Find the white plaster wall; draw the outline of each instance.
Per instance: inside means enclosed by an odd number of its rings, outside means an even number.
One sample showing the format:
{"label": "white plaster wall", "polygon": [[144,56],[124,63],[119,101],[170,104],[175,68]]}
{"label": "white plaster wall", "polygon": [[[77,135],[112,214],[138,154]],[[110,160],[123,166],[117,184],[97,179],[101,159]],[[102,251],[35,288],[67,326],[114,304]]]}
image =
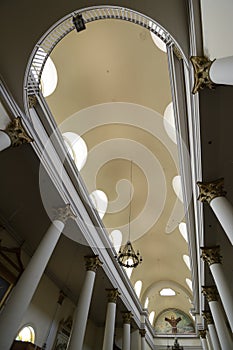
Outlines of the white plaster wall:
{"label": "white plaster wall", "polygon": [[103,341],[104,329],[103,327],[98,327],[90,320],[88,320],[88,322],[85,336],[83,350],[102,350]]}
{"label": "white plaster wall", "polygon": [[[29,324],[33,326],[35,330],[36,336],[35,343],[41,347],[44,343],[46,339],[50,325],[56,310],[57,305],[57,301],[59,293],[59,288],[44,274],[28,308],[23,318],[19,329],[21,329],[23,325]],[[55,323],[54,331],[55,333],[53,338],[55,338],[56,333],[59,323],[62,319],[66,319],[73,314],[74,309],[74,305],[69,299],[65,299],[63,303],[58,312],[59,312],[57,319],[57,326]]]}

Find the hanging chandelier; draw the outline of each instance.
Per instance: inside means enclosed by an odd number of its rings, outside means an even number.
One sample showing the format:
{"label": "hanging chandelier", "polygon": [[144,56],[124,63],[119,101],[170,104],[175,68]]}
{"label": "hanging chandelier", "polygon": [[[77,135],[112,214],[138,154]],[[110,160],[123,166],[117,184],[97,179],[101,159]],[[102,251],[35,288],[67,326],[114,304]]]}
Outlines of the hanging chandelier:
{"label": "hanging chandelier", "polygon": [[129,216],[129,235],[127,243],[122,247],[120,249],[116,258],[117,258],[118,263],[122,266],[126,268],[133,268],[137,267],[141,262],[142,264],[142,257],[139,252],[139,250],[138,249],[136,254],[130,240],[130,230],[131,210],[131,197],[132,177],[132,162],[131,160],[130,175],[130,179],[131,183],[130,188],[130,197]]}

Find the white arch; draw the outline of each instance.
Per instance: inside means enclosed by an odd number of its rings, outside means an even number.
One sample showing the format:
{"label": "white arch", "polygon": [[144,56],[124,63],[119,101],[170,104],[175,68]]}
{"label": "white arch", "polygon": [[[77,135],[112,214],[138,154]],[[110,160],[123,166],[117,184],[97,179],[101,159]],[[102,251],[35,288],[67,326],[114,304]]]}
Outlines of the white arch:
{"label": "white arch", "polygon": [[189,298],[191,299],[193,298],[192,294],[188,289],[184,287],[180,284],[172,280],[160,280],[162,281],[155,282],[148,287],[143,294],[141,300],[142,298],[142,306],[145,302],[146,298],[150,296],[150,294],[153,294],[154,289],[158,290],[166,287],[167,288],[169,287],[175,290],[179,289],[180,290]]}

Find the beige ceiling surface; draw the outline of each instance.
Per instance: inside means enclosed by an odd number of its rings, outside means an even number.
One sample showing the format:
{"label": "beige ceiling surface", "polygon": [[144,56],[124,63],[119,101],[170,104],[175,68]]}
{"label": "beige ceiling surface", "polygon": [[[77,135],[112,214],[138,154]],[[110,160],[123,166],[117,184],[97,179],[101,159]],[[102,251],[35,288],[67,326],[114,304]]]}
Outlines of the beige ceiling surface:
{"label": "beige ceiling surface", "polygon": [[[177,148],[167,135],[163,125],[163,114],[167,105],[171,102],[171,95],[166,54],[155,46],[148,31],[134,24],[115,20],[88,23],[86,30],[79,33],[73,32],[68,35],[56,46],[51,56],[56,66],[58,74],[58,84],[54,93],[47,98],[47,102],[61,131],[74,131],[83,137],[89,150],[87,161],[81,173],[89,192],[99,188],[106,193],[109,203],[103,222],[109,234],[113,229],[121,229],[124,241],[128,240],[129,224],[129,213],[131,209],[131,238],[136,249],[140,249],[144,262],[134,270],[131,277],[132,285],[139,279],[143,282],[141,297],[143,302],[149,297],[149,311],[155,310],[156,314],[167,308],[178,308],[188,313],[192,306],[189,300],[191,293],[184,279],[190,278],[190,272],[183,260],[183,254],[188,254],[188,245],[179,232],[177,225],[184,217],[183,205],[177,197],[172,187],[172,178],[179,174]],[[164,287],[170,287],[176,291],[177,295],[173,297],[161,297],[158,292]],[[133,161],[131,186],[130,166]],[[131,194],[131,208],[128,202]]]}

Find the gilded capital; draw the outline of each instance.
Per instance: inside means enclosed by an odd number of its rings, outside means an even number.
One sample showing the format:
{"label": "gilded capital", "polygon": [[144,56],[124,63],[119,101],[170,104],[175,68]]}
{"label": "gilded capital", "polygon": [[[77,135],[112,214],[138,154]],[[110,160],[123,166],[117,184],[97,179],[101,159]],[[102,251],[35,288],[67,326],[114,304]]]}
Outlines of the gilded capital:
{"label": "gilded capital", "polygon": [[114,288],[116,289],[106,289],[107,292],[108,302],[115,303],[117,302],[117,298],[120,294],[121,293],[117,290],[119,289]]}
{"label": "gilded capital", "polygon": [[207,87],[212,90],[215,86],[215,84],[211,81],[209,73],[211,66],[214,61],[209,60],[207,57],[201,56],[192,56],[191,55],[190,60],[193,66],[194,72],[194,85],[192,91],[193,95],[194,94],[205,87]]}
{"label": "gilded capital", "polygon": [[140,332],[141,337],[145,337],[146,333],[146,330],[144,329],[139,329],[139,334]]}
{"label": "gilded capital", "polygon": [[213,321],[213,319],[212,315],[210,311],[202,311],[202,315],[206,321],[207,323],[207,325],[215,323]]}
{"label": "gilded capital", "polygon": [[131,312],[129,311],[125,312],[122,312],[123,323],[126,324],[130,324],[131,322],[131,320],[133,316]]}
{"label": "gilded capital", "polygon": [[9,137],[11,141],[11,146],[13,147],[17,147],[21,145],[21,144],[28,143],[32,142],[33,140],[27,133],[23,125],[20,117],[16,117],[18,118],[14,118],[8,125],[4,131]]}
{"label": "gilded capital", "polygon": [[87,271],[91,271],[96,272],[99,266],[102,266],[103,263],[100,260],[98,255],[93,255],[95,256],[86,256],[84,257],[85,261],[86,269]]}
{"label": "gilded capital", "polygon": [[199,194],[198,200],[202,202],[206,202],[210,204],[211,200],[212,200],[217,197],[225,196],[226,194],[226,192],[223,187],[224,185],[224,180],[225,179],[221,178],[211,182],[197,182],[197,184],[199,188],[200,193]]}
{"label": "gilded capital", "polygon": [[199,334],[201,338],[206,338],[206,330],[199,330]]}
{"label": "gilded capital", "polygon": [[205,297],[206,297],[208,302],[217,301],[218,301],[218,294],[216,286],[211,286],[205,287],[206,286],[202,287],[202,292]]}
{"label": "gilded capital", "polygon": [[222,256],[220,254],[220,246],[216,246],[214,247],[209,247],[207,248],[203,247],[201,248],[202,252],[201,257],[204,261],[208,263],[209,266],[216,263],[221,263]]}
{"label": "gilded capital", "polygon": [[64,223],[69,219],[75,219],[76,217],[72,211],[70,207],[70,204],[67,204],[65,207],[59,208],[56,209],[55,220],[58,220]]}

